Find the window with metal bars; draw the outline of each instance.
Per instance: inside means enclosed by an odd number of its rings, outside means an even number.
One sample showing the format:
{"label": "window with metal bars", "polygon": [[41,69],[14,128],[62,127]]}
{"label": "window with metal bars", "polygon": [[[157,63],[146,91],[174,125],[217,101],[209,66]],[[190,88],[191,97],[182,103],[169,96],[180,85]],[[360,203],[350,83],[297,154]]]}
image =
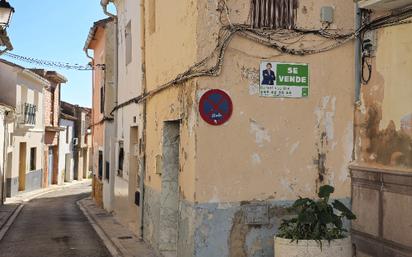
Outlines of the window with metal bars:
{"label": "window with metal bars", "polygon": [[24,107],[23,118],[23,122],[24,124],[28,124],[35,125],[36,121],[36,116],[37,106],[32,104],[26,103],[25,102],[23,109]]}
{"label": "window with metal bars", "polygon": [[253,28],[281,29],[292,29],[295,27],[297,11],[298,4],[298,0],[251,0],[251,24]]}

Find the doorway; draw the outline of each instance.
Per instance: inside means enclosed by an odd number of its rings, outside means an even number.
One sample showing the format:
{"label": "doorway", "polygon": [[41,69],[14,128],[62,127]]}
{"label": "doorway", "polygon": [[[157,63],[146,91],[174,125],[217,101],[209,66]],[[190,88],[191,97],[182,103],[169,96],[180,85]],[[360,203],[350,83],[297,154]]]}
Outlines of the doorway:
{"label": "doorway", "polygon": [[54,159],[53,152],[53,148],[51,147],[49,147],[48,152],[48,168],[47,166],[48,174],[48,185],[50,186],[52,184],[53,176],[53,163]]}
{"label": "doorway", "polygon": [[65,182],[71,182],[72,180],[72,171],[71,166],[72,154],[70,153],[66,154],[65,155]]}
{"label": "doorway", "polygon": [[86,148],[82,150],[83,152],[83,177],[85,180],[88,176],[88,167],[87,156],[88,158],[87,152],[87,148]]}
{"label": "doorway", "polygon": [[160,202],[160,236],[159,249],[167,256],[177,256],[178,228],[179,189],[179,167],[180,165],[179,160],[180,138],[180,121],[169,121],[164,122],[163,137],[163,147],[162,154],[163,158],[162,180]]}
{"label": "doorway", "polygon": [[19,185],[18,190],[20,191],[24,191],[26,186],[26,167],[27,149],[27,145],[25,142],[19,144]]}

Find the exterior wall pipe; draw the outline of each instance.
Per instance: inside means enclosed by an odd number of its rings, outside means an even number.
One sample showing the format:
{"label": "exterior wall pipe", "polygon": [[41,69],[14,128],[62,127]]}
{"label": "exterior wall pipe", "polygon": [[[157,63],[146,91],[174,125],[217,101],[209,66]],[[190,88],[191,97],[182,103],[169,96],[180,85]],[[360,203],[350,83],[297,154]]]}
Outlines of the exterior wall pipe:
{"label": "exterior wall pipe", "polygon": [[[141,191],[140,194],[140,201],[141,205],[140,212],[140,235],[143,239],[144,227],[144,206],[145,186],[146,162],[146,139],[147,139],[146,135],[147,105],[147,100],[143,102],[143,124],[142,138],[143,136],[142,143],[142,154],[143,152],[140,179],[140,183],[139,187]],[[145,0],[141,0],[140,7],[141,5],[141,59],[142,75],[142,79],[141,83],[142,85],[144,95],[147,91],[146,78],[146,50],[145,43],[146,37],[145,39],[146,31],[146,17]]]}
{"label": "exterior wall pipe", "polygon": [[[94,137],[94,126],[92,126],[91,129],[91,134],[92,134],[91,139],[92,143],[91,141],[92,148],[91,146],[92,160],[94,157]],[[84,51],[86,55],[90,60],[91,58],[92,67],[94,67],[95,61],[93,57],[91,57],[89,53],[87,48],[84,48]],[[91,113],[91,120],[93,124],[94,118],[94,110],[92,110]],[[94,89],[94,84],[92,87],[92,102],[93,102],[95,87]],[[94,175],[95,173],[94,168],[94,164],[92,167],[92,174]],[[73,172],[74,174],[74,170],[73,168]],[[93,80],[94,82],[94,79]],[[92,104],[93,106],[93,103]]]}
{"label": "exterior wall pipe", "polygon": [[[359,34],[357,34],[355,38],[355,104],[360,104],[361,79],[361,39]],[[357,33],[361,26],[362,13],[358,3],[356,3],[355,12],[355,30]]]}
{"label": "exterior wall pipe", "polygon": [[109,12],[108,13],[107,7],[110,1],[108,0],[101,0],[101,2],[100,3],[103,9],[104,14],[115,19],[116,21],[117,16]]}

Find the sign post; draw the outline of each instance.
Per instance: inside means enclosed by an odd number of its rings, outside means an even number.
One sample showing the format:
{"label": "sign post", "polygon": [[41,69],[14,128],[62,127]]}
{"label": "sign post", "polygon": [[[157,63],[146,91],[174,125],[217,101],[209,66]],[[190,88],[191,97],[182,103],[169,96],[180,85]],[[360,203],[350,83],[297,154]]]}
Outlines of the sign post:
{"label": "sign post", "polygon": [[283,63],[266,61],[262,61],[260,67],[260,96],[263,97],[301,98],[309,96],[309,68],[307,64],[289,63]]}

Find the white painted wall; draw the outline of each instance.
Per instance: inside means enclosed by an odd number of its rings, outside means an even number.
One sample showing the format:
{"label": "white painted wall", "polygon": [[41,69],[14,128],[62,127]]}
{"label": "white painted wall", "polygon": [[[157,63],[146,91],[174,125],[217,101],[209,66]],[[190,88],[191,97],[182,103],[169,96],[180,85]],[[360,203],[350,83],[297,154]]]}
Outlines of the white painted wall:
{"label": "white painted wall", "polygon": [[[4,143],[6,139],[5,136],[4,116],[5,114],[4,110],[0,107],[0,179],[4,179],[5,171],[5,167],[4,162],[5,164],[5,154]],[[0,195],[3,190],[3,181],[0,181]],[[0,196],[0,206],[2,203],[2,196]]]}
{"label": "white painted wall", "polygon": [[[15,95],[10,95],[10,97],[14,97],[14,99],[7,99],[7,102],[13,103],[16,108],[16,123],[8,153],[12,152],[12,158],[11,167],[7,168],[12,171],[7,176],[7,178],[12,180],[11,186],[12,190],[11,191],[15,193],[18,187],[18,183],[17,183],[19,175],[19,164],[20,160],[19,155],[19,149],[20,143],[27,143],[26,160],[26,178],[29,178],[32,172],[39,172],[40,169],[43,173],[44,159],[44,134],[45,130],[44,121],[44,114],[43,93],[44,87],[49,85],[48,81],[29,71],[23,68],[15,67],[12,69],[7,68],[7,74],[3,74],[4,77],[8,77],[6,84],[0,83],[0,89],[3,93],[4,90],[15,90]],[[20,107],[25,103],[29,103],[37,106],[36,117],[36,121],[35,125],[30,127],[19,124],[19,118],[21,118],[23,114],[23,109]],[[36,148],[36,166],[35,170],[30,170],[30,149],[34,147]],[[13,87],[8,83],[14,80],[9,78],[15,78],[15,83]],[[32,181],[26,180],[26,186]],[[41,177],[40,180],[39,187],[41,184]],[[2,67],[6,64],[2,63]]]}
{"label": "white painted wall", "polygon": [[[59,137],[59,170],[58,168],[59,175],[58,180],[58,184],[61,184],[65,182],[70,182],[73,180],[74,170],[73,148],[72,143],[73,139],[74,125],[74,121],[64,119],[60,119],[60,127],[65,130],[60,131]],[[70,165],[70,169],[66,171],[66,154],[71,154]]]}
{"label": "white painted wall", "polygon": [[[141,51],[141,1],[131,0],[120,0],[116,2],[118,21],[118,89],[117,102],[120,103],[127,101],[142,94],[142,89],[141,80],[142,76]],[[117,133],[116,138],[116,145],[114,157],[116,163],[112,173],[116,173],[118,159],[119,141],[123,141],[124,151],[123,177],[112,174],[114,181],[114,212],[122,223],[126,225],[135,233],[139,233],[140,221],[139,214],[139,210],[134,203],[134,195],[138,188],[137,181],[138,169],[133,170],[129,169],[130,144],[130,128],[133,126],[140,126],[142,115],[141,105],[135,105],[133,104],[125,107],[115,113],[115,121]],[[131,63],[126,63],[126,28],[130,22],[130,27],[131,39]],[[140,134],[143,129],[139,129]]]}

